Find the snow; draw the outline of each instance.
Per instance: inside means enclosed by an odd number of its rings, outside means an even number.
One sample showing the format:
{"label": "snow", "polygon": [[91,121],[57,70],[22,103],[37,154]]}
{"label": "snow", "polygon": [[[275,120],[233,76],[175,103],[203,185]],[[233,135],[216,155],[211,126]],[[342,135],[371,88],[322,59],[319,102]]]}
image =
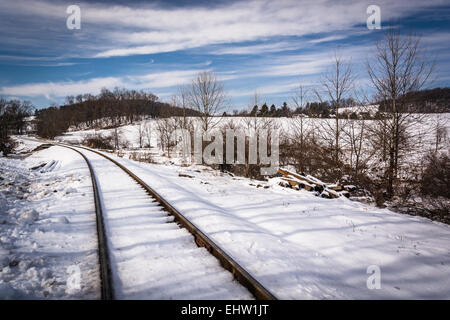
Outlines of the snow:
{"label": "snow", "polygon": [[[438,122],[445,128],[446,132],[450,132],[450,113],[442,113],[440,114],[417,114],[418,118],[422,118],[417,125],[408,127],[407,132],[411,137],[409,154],[405,155],[405,167],[420,167],[423,156],[429,153],[433,148],[435,144],[435,135],[436,125]],[[280,130],[281,136],[285,135],[288,137],[293,134],[298,130],[298,119],[294,118],[277,118],[263,117],[259,118],[237,117],[222,118],[222,120],[216,128],[223,129],[230,126],[242,130],[248,133],[251,129],[267,127],[272,127]],[[121,126],[118,130],[122,143],[127,145],[129,149],[139,149],[139,126],[146,124],[151,130],[151,147],[159,146],[157,127],[157,119],[148,119],[129,125]],[[316,132],[318,139],[326,144],[330,141],[334,139],[332,129],[335,125],[335,119],[331,118],[303,118],[303,127],[305,132],[312,130]],[[79,144],[88,136],[98,134],[105,136],[112,135],[115,129],[92,129],[88,130],[71,131],[54,139],[63,142]],[[350,159],[350,146],[348,137],[352,129],[351,124],[354,123],[355,136],[359,135],[361,122],[357,120],[340,119],[340,126],[343,131],[341,135],[339,143],[344,152],[343,156],[347,158],[348,163]],[[440,148],[448,152],[449,144],[449,140],[447,136],[440,144]],[[364,152],[364,157],[371,154],[372,150],[372,145],[363,146]],[[372,113],[377,111],[377,105],[372,105],[364,107]],[[354,111],[363,107],[349,107],[350,108],[342,108],[341,111],[349,110]],[[374,165],[380,161],[372,155],[368,161],[372,161]],[[364,126],[366,127],[373,124],[374,120],[365,120]],[[160,162],[165,161],[157,155],[154,157]],[[194,123],[198,123],[198,118],[190,118]]]}
{"label": "snow", "polygon": [[[450,227],[427,219],[394,213],[385,209],[379,209],[343,198],[335,199],[321,199],[306,191],[290,190],[274,185],[267,189],[254,187],[249,179],[231,177],[201,166],[182,168],[175,165],[166,166],[141,163],[114,157],[145,181],[220,245],[278,297],[286,299],[450,299]],[[368,289],[366,282],[370,275],[366,271],[372,264],[381,268],[381,289]],[[195,178],[179,178],[179,172],[187,173]]]}
{"label": "snow", "polygon": [[[22,160],[1,157],[2,175],[0,194],[1,198],[2,217],[0,245],[0,299],[99,299],[99,284],[97,242],[94,207],[89,172],[83,159],[74,151],[61,147],[52,147],[35,153]],[[109,245],[115,294],[118,299],[253,299],[252,295],[232,278],[231,274],[220,266],[219,262],[204,249],[197,247],[191,234],[179,227],[132,179],[104,158],[83,150],[92,161],[99,183],[105,214],[105,224]],[[70,287],[69,282],[74,266],[81,271],[81,285],[79,289]],[[21,148],[24,153],[35,148],[37,143],[23,139]]]}
{"label": "snow", "polygon": [[[55,147],[32,154],[33,155],[23,159],[0,158],[0,299],[99,299],[99,293],[97,245],[95,218],[93,214],[93,201],[89,173],[82,158],[66,148]],[[72,290],[67,285],[71,275],[66,271],[74,267],[80,270],[80,290]],[[55,165],[45,170],[29,170],[40,163],[49,163],[53,161]],[[28,142],[21,145],[22,151],[34,149],[35,143]]]}
{"label": "snow", "polygon": [[[233,257],[280,299],[450,299],[450,226],[419,217],[396,213],[346,199],[321,199],[304,190],[297,191],[279,187],[275,179],[266,183],[221,173],[200,165],[185,167],[176,164],[176,159],[165,160],[164,164],[140,163],[112,155],[165,198]],[[64,291],[62,274],[75,258],[83,271],[89,263],[94,271],[97,255],[74,256],[74,251],[87,252],[97,246],[93,238],[94,221],[87,219],[88,206],[92,220],[92,201],[86,166],[74,152],[60,147],[53,147],[36,153],[24,160],[0,158],[2,169],[0,213],[0,297],[41,297],[45,287],[42,282],[55,280],[49,298],[74,298],[73,293]],[[230,276],[204,249],[196,247],[187,231],[181,229],[135,184],[99,156],[92,156],[102,191],[107,218],[106,222],[115,273],[116,293],[119,298],[183,299],[249,298],[248,293],[231,280]],[[98,275],[93,272],[88,278],[83,274],[82,281],[88,280],[92,287],[88,289],[85,281],[77,296],[98,298]],[[381,269],[381,289],[368,289],[367,283],[372,265]],[[39,214],[37,220],[28,219],[26,224],[19,223],[21,216],[33,209]],[[39,169],[30,173],[28,167],[55,161],[48,169]],[[18,190],[23,181],[30,183],[31,190]],[[42,252],[51,252],[51,264]],[[76,231],[75,219],[82,222]],[[76,213],[68,209],[75,204]],[[34,252],[26,257],[26,250]],[[11,186],[7,181],[18,181]],[[13,198],[25,195],[26,199]]]}
{"label": "snow", "polygon": [[186,229],[181,229],[165,211],[135,182],[125,173],[111,162],[96,154],[80,149],[89,158],[94,168],[102,195],[105,212],[105,227],[107,234],[113,278],[113,282],[116,298],[121,299],[252,299],[252,295],[244,288],[234,280],[232,274],[221,267],[218,261],[203,248],[199,248],[195,245],[193,236]]}
{"label": "snow", "polygon": [[378,112],[379,106],[380,105],[357,105],[359,106],[347,107],[339,108],[339,114],[344,113],[351,113],[355,112],[357,114],[368,112],[372,117],[373,116]]}

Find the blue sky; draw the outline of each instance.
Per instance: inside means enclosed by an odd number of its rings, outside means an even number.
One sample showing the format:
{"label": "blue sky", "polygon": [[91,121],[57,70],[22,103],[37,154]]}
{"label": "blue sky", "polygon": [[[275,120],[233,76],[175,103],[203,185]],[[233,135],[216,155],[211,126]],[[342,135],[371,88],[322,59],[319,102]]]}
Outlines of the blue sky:
{"label": "blue sky", "polygon": [[[289,101],[298,82],[311,87],[317,85],[322,74],[330,68],[334,51],[353,63],[360,87],[370,88],[364,62],[373,55],[375,42],[382,37],[383,27],[398,25],[406,32],[411,30],[422,36],[422,43],[429,56],[436,59],[437,66],[432,87],[450,85],[450,3],[441,0],[375,1],[348,1],[326,0],[304,1],[295,0],[217,1],[46,1],[0,0],[0,95],[6,98],[17,98],[29,100],[38,107],[46,107],[53,103],[62,104],[65,96],[87,93],[97,94],[103,86],[112,90],[115,86],[144,90],[155,93],[164,101],[168,101],[178,85],[188,84],[200,70],[213,70],[224,83],[229,97],[229,110],[247,108],[256,90],[261,102],[279,105],[284,101]],[[382,30],[370,30],[366,27],[367,7],[372,4],[380,6]],[[66,28],[67,7],[74,4],[81,8],[81,30],[70,30]]]}

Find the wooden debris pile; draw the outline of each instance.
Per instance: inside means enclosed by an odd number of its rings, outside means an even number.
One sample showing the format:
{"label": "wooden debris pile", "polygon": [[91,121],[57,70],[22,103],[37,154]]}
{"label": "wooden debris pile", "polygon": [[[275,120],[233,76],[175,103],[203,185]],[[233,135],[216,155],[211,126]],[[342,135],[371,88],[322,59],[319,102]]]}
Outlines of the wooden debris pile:
{"label": "wooden debris pile", "polygon": [[351,191],[355,191],[356,187],[351,185],[346,186],[335,184],[327,184],[314,177],[309,175],[305,175],[294,173],[288,170],[279,168],[278,171],[282,176],[279,184],[284,187],[289,187],[297,190],[304,189],[311,192],[315,192],[317,196],[330,199],[335,198],[342,196],[349,197]]}

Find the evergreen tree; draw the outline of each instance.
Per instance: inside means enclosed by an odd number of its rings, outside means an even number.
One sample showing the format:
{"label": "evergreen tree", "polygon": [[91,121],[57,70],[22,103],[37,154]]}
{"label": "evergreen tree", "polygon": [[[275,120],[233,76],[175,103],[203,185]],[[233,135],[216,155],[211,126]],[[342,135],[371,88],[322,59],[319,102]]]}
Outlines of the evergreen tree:
{"label": "evergreen tree", "polygon": [[269,112],[271,116],[275,116],[276,114],[276,107],[273,103],[270,108],[270,112]]}
{"label": "evergreen tree", "polygon": [[263,117],[268,115],[269,111],[269,109],[266,103],[264,103],[260,110],[260,116],[264,116]]}
{"label": "evergreen tree", "polygon": [[288,117],[290,115],[290,111],[289,107],[288,107],[286,102],[283,102],[283,106],[281,108],[281,116],[284,117]]}
{"label": "evergreen tree", "polygon": [[258,107],[259,106],[255,105],[250,113],[250,116],[254,116],[253,117],[258,115]]}

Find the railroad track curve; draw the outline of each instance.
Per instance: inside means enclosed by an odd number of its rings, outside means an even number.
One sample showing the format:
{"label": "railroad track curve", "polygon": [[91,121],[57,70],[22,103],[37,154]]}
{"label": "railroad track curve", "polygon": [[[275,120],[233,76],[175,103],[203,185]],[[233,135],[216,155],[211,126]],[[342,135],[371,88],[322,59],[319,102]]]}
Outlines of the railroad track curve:
{"label": "railroad track curve", "polygon": [[223,248],[216,243],[178,210],[140,178],[122,164],[102,152],[81,146],[66,145],[68,144],[40,140],[40,142],[71,149],[81,155],[88,165],[91,176],[95,205],[98,239],[101,288],[101,299],[108,300],[115,299],[113,284],[113,280],[106,233],[102,201],[100,194],[98,183],[92,164],[88,158],[84,153],[86,151],[91,152],[100,156],[112,163],[123,171],[131,178],[154,200],[170,215],[173,216],[175,221],[185,229],[194,237],[195,243],[198,247],[203,247],[213,256],[217,259],[222,267],[230,272],[236,281],[244,287],[258,300],[275,300],[278,298],[266,288],[249,272],[240,264]]}

